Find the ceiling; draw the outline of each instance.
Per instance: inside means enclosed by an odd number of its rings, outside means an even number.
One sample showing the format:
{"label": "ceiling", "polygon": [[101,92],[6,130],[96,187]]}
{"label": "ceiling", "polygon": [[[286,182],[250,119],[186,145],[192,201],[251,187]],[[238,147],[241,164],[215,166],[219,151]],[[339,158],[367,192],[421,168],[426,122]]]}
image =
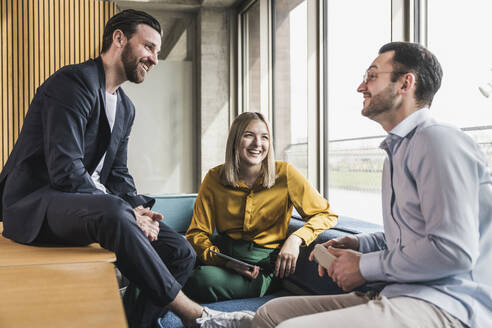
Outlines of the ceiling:
{"label": "ceiling", "polygon": [[208,9],[226,9],[234,7],[248,0],[113,0],[116,4],[119,10],[130,9],[135,9],[147,11],[152,11],[152,15],[160,22],[163,33],[162,36],[162,44],[159,59],[173,59],[184,60],[189,59],[191,50],[186,40],[190,37],[187,32],[188,28],[192,22],[193,16],[197,11],[203,8]]}
{"label": "ceiling", "polygon": [[134,7],[145,9],[173,10],[196,10],[202,8],[227,8],[235,6],[240,3],[246,0],[113,0],[117,5],[125,8]]}

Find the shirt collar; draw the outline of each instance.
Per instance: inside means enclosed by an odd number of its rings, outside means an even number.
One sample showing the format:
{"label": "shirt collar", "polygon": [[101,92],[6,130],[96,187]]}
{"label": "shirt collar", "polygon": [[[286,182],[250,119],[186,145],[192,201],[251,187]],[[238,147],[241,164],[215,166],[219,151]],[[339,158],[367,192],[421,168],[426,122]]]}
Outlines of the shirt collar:
{"label": "shirt collar", "polygon": [[238,181],[238,185],[239,187],[244,189],[253,190],[258,188],[262,186],[264,179],[264,173],[262,172],[255,182],[251,188],[250,188],[241,180]]}
{"label": "shirt collar", "polygon": [[429,110],[427,107],[423,107],[408,116],[390,131],[390,134],[396,135],[403,139],[406,136],[417,126],[428,118],[429,114]]}
{"label": "shirt collar", "polygon": [[380,148],[383,149],[392,154],[394,153],[396,145],[400,143],[398,141],[405,137],[412,131],[420,124],[428,119],[429,115],[429,110],[427,107],[423,107],[408,116],[390,131],[387,137],[380,143]]}

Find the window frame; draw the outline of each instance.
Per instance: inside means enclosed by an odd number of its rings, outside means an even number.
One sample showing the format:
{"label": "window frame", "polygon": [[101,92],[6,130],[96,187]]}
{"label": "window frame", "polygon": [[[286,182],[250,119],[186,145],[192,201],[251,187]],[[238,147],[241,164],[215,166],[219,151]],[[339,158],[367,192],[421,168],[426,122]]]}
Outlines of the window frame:
{"label": "window frame", "polygon": [[250,8],[258,2],[260,6],[260,35],[267,35],[267,38],[260,38],[260,112],[269,119],[271,118],[271,78],[267,78],[271,76],[271,52],[269,49],[271,43],[269,35],[269,26],[271,23],[267,14],[269,11],[270,1],[266,0],[252,0],[246,2],[239,8],[237,16],[237,64],[238,62],[237,79],[238,90],[237,97],[237,104],[238,114],[246,111],[249,106],[249,73],[247,69],[247,63],[245,62],[248,58],[247,54],[248,46],[248,40],[247,36],[248,28],[248,22],[245,16]]}
{"label": "window frame", "polygon": [[[315,54],[314,58],[308,55],[307,117],[308,127],[308,179],[327,199],[329,190],[328,171],[329,151],[328,128],[328,104],[330,89],[326,82],[328,77],[327,64],[328,53],[327,36],[327,8],[325,0],[306,0],[308,9],[308,54]],[[272,124],[273,129],[273,117],[275,89],[274,81],[274,42],[275,38],[274,23],[275,25],[273,0],[252,0],[242,3],[237,9],[237,55],[235,64],[237,68],[237,94],[236,101],[238,114],[248,110],[248,75],[245,63],[245,53],[247,46],[245,14],[252,5],[258,2],[260,6],[260,67],[261,81],[260,91],[261,95],[260,112],[266,116]],[[426,43],[427,0],[386,0],[391,2],[391,41],[406,41]],[[275,137],[275,130],[271,133]]]}
{"label": "window frame", "polygon": [[[260,3],[260,36],[267,36],[260,39],[260,63],[261,84],[260,88],[261,100],[260,112],[265,115],[271,123],[273,137],[275,137],[273,109],[275,105],[274,100],[275,95],[274,76],[274,42],[275,38],[274,19],[274,0],[253,0],[245,3],[239,8],[237,16],[238,60],[238,91],[237,95],[238,114],[248,110],[248,81],[247,64],[245,60],[245,51],[247,51],[247,26],[245,14],[252,5],[258,2]],[[308,57],[307,68],[307,123],[308,153],[307,157],[308,169],[308,179],[315,187],[320,188],[322,184],[320,172],[322,153],[321,143],[322,135],[322,111],[320,107],[322,94],[321,92],[322,76],[319,69],[322,62],[320,58],[322,41],[320,37],[320,8],[323,0],[305,0],[307,4],[308,26],[307,44],[308,54],[316,54]]]}

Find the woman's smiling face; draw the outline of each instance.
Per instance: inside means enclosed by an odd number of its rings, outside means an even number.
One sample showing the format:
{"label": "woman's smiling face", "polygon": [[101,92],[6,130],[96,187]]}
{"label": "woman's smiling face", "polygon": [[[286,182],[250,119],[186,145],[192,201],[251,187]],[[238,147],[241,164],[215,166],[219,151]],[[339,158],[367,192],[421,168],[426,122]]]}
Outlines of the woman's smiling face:
{"label": "woman's smiling face", "polygon": [[260,120],[253,120],[247,126],[242,135],[238,150],[240,161],[240,165],[251,166],[260,166],[267,155],[270,147],[270,137],[268,129],[265,123]]}

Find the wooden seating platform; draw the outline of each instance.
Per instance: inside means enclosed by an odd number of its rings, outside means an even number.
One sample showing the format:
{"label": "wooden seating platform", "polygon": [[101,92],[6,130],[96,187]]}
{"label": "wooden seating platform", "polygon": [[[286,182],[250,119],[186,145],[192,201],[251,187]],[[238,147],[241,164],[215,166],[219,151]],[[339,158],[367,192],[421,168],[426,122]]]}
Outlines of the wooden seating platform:
{"label": "wooden seating platform", "polygon": [[[115,275],[114,267],[115,255],[96,244],[83,247],[44,247],[19,244],[0,236],[0,327],[126,327],[127,325]],[[0,221],[0,235],[4,227]]]}
{"label": "wooden seating platform", "polygon": [[[99,262],[114,262],[116,259],[114,253],[100,247],[99,244],[92,244],[88,246],[78,247],[51,247],[24,245],[14,242],[2,236],[0,236],[0,267],[4,266],[21,265],[45,264],[68,263]],[[3,225],[0,221],[0,235],[3,231]]]}
{"label": "wooden seating platform", "polygon": [[126,327],[126,321],[115,277],[114,267],[112,263],[70,263],[66,264],[54,264],[10,266],[0,268],[0,288],[2,292],[0,298],[0,327],[95,327]]}

